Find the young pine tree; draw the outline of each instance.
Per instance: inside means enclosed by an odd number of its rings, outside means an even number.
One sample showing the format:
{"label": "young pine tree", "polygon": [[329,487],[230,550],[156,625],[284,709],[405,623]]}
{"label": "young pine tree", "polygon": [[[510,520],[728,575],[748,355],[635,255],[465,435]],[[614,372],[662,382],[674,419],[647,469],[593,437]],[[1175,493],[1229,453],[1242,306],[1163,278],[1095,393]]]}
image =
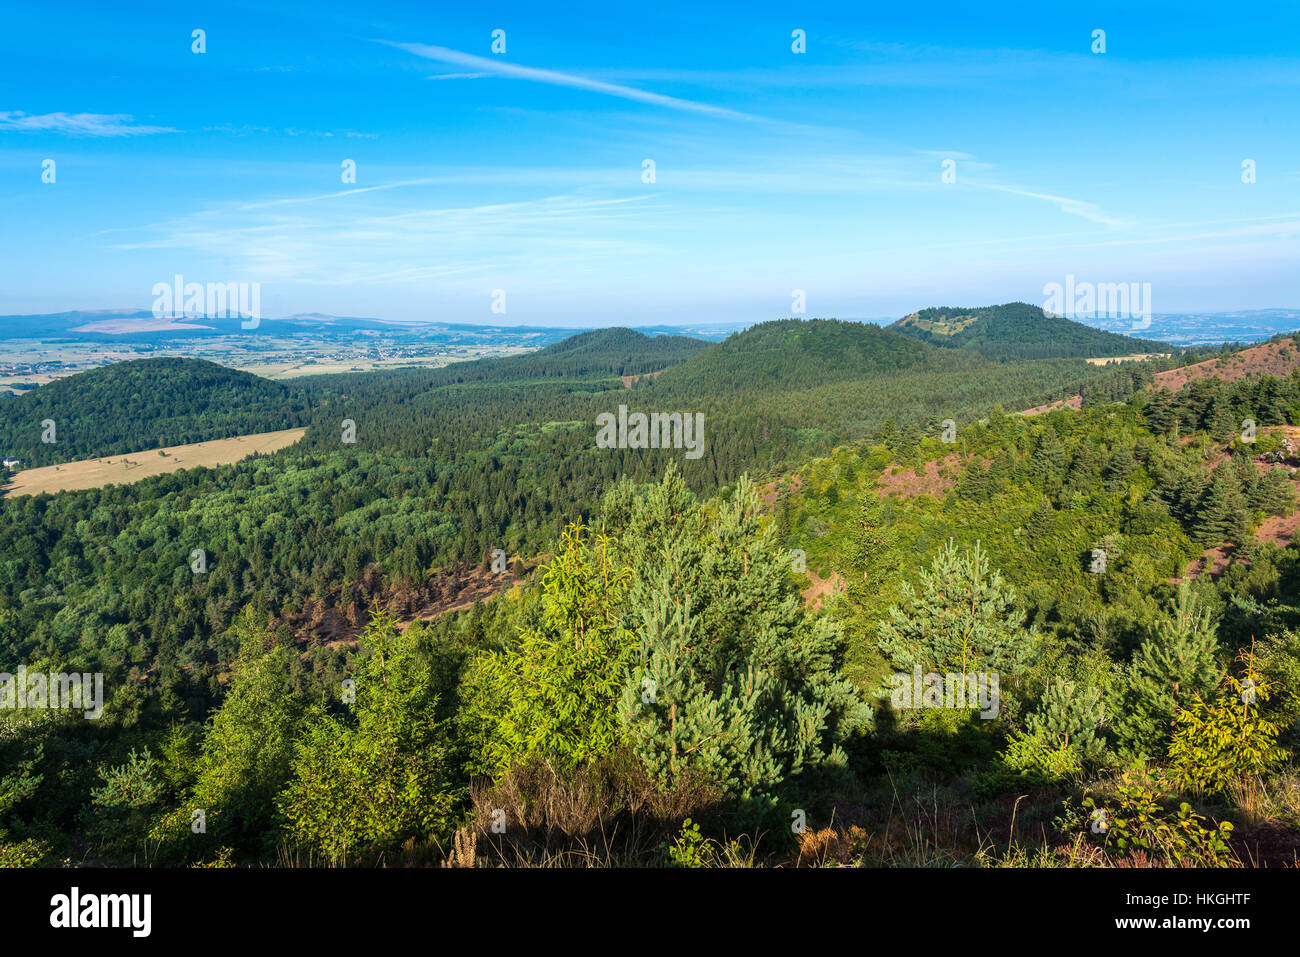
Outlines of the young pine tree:
{"label": "young pine tree", "polygon": [[292,839],[338,864],[354,856],[393,849],[409,838],[426,839],[442,832],[448,824],[454,799],[445,770],[445,733],[436,716],[437,706],[429,664],[417,653],[415,632],[400,632],[392,618],[380,613],[372,619],[360,637],[361,661],[355,673],[355,697],[349,717],[326,716],[310,724],[295,748],[292,778],[278,801]]}
{"label": "young pine tree", "polygon": [[460,718],[481,746],[474,769],[497,775],[515,765],[541,758],[565,770],[610,752],[624,735],[616,713],[635,649],[635,639],[622,623],[621,601],[627,586],[627,572],[613,561],[611,540],[602,535],[590,537],[581,522],[565,528],[556,554],[542,574],[542,607],[538,621],[524,624],[515,647],[482,655],[471,664],[466,680],[469,701]]}
{"label": "young pine tree", "polygon": [[812,768],[840,771],[845,761],[838,743],[867,717],[853,687],[840,673],[844,645],[839,629],[823,616],[806,613],[788,574],[789,557],[775,533],[752,483],[743,478],[730,502],[695,503],[680,477],[671,471],[662,482],[624,502],[616,497],[610,504],[624,513],[619,552],[629,557],[633,579],[627,602],[629,623],[637,629],[639,652],[619,709],[633,748],[656,781],[667,788],[689,780],[709,784],[724,795],[769,803],[776,790],[790,777]]}
{"label": "young pine tree", "polygon": [[1071,748],[1083,759],[1093,760],[1100,756],[1104,745],[1097,731],[1105,716],[1100,688],[1081,686],[1069,679],[1052,682],[1041,698],[1038,709],[1027,718],[1027,731],[1052,746]]}
{"label": "young pine tree", "polygon": [[978,671],[1015,672],[1031,661],[1037,646],[1037,634],[1024,628],[1024,616],[1017,607],[1017,591],[996,571],[990,572],[987,555],[978,544],[970,551],[960,551],[950,539],[927,569],[922,570],[918,587],[903,583],[903,602],[890,610],[889,619],[879,629],[881,652],[899,667],[907,670],[919,665],[923,671],[969,673]]}
{"label": "young pine tree", "polygon": [[1142,644],[1117,684],[1118,699],[1112,709],[1115,729],[1121,749],[1127,753],[1158,757],[1164,753],[1175,714],[1198,694],[1210,688],[1218,677],[1216,623],[1185,583],[1171,602],[1171,613],[1158,622],[1151,637]]}
{"label": "young pine tree", "polygon": [[1036,711],[1029,715],[1024,731],[1012,732],[1002,759],[1007,769],[1053,780],[1082,771],[1085,761],[1094,761],[1102,755],[1104,744],[1097,730],[1104,718],[1100,688],[1081,686],[1067,679],[1052,682],[1043,695]]}

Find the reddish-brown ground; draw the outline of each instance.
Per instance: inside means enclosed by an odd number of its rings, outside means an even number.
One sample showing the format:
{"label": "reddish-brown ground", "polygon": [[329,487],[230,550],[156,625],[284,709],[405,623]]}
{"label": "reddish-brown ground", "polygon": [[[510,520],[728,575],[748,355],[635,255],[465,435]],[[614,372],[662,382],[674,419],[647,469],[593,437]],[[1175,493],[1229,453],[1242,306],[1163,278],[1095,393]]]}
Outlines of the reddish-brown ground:
{"label": "reddish-brown ground", "polygon": [[[1229,382],[1250,376],[1267,374],[1283,378],[1300,366],[1300,346],[1289,339],[1248,348],[1221,359],[1214,359],[1154,375],[1154,384],[1177,392],[1190,382],[1200,379],[1216,377]],[[1077,410],[1081,408],[1082,397],[1077,395],[1070,398],[1024,410],[1023,415],[1035,415],[1058,408],[1067,407]]]}
{"label": "reddish-brown ground", "polygon": [[642,378],[655,378],[662,374],[666,370],[663,369],[648,373],[628,375],[624,375],[620,377],[624,387],[630,389],[633,383]]}
{"label": "reddish-brown ground", "polygon": [[[915,468],[896,469],[892,467],[885,470],[877,479],[877,484],[882,494],[906,498],[928,495],[938,498],[955,486],[962,471],[968,463],[959,453],[952,453],[943,458],[926,462],[922,467],[923,475],[918,475]],[[982,459],[982,463],[986,468],[991,460]]]}
{"label": "reddish-brown ground", "polygon": [[1063,400],[1058,400],[1048,404],[1035,407],[1023,411],[1022,415],[1035,415],[1060,408],[1069,408],[1077,411],[1081,409],[1082,401],[1081,395],[1076,395]]}
{"label": "reddish-brown ground", "polygon": [[379,580],[378,570],[372,567],[362,576],[362,580],[345,592],[340,586],[322,599],[308,600],[302,608],[277,615],[270,624],[273,630],[283,625],[289,627],[297,643],[309,651],[317,646],[332,649],[357,647],[357,636],[369,621],[375,608],[392,615],[403,632],[416,620],[428,620],[447,613],[470,608],[476,600],[484,600],[509,587],[539,562],[539,557],[520,569],[513,563],[508,564],[506,573],[497,574],[479,565],[470,567],[462,563],[444,570],[420,585],[405,582],[395,587],[383,588]]}
{"label": "reddish-brown ground", "polygon": [[[1300,530],[1300,507],[1288,515],[1266,517],[1255,532],[1256,541],[1284,546],[1293,541]],[[1206,574],[1216,578],[1223,573],[1232,558],[1233,549],[1230,544],[1208,549],[1197,559],[1190,562],[1185,576],[1170,580],[1176,583],[1191,580]],[[1283,469],[1287,472],[1293,490],[1300,500],[1300,461],[1274,463],[1256,459],[1257,465],[1262,469],[1270,468]],[[1300,448],[1300,427],[1290,426],[1278,426],[1265,429],[1265,433],[1288,438]],[[1220,454],[1210,460],[1207,467],[1211,468],[1226,458],[1226,454]]]}
{"label": "reddish-brown ground", "polygon": [[[771,480],[760,488],[760,497],[769,509],[774,506],[778,495],[778,480]],[[802,487],[802,479],[797,475],[791,475],[789,479],[788,490],[791,494],[795,493]]]}
{"label": "reddish-brown ground", "polygon": [[1188,582],[1207,574],[1212,578],[1216,578],[1222,574],[1230,562],[1234,549],[1231,543],[1208,549],[1200,557],[1189,562],[1185,575],[1170,579],[1171,583],[1178,584]]}
{"label": "reddish-brown ground", "polygon": [[1209,360],[1189,366],[1158,373],[1154,378],[1155,384],[1177,392],[1191,381],[1213,377],[1230,382],[1250,376],[1262,375],[1287,376],[1300,365],[1300,349],[1294,341],[1287,339],[1248,348],[1225,358]]}
{"label": "reddish-brown ground", "polygon": [[838,572],[834,572],[827,578],[822,578],[809,568],[806,572],[810,585],[802,591],[805,606],[817,610],[823,607],[825,601],[829,595],[842,593],[845,588],[845,581]]}

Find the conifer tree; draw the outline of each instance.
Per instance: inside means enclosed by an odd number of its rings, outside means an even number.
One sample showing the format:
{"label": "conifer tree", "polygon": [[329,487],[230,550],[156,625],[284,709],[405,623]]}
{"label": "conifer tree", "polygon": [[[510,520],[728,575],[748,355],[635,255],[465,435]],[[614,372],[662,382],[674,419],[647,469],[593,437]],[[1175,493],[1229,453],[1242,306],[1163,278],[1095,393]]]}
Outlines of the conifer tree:
{"label": "conifer tree", "polygon": [[1049,685],[1041,698],[1037,709],[1028,716],[1024,731],[1012,731],[1001,760],[1008,769],[1041,779],[1056,780],[1082,771],[1085,762],[1097,760],[1104,752],[1104,744],[1097,730],[1104,719],[1101,689],[1094,687],[1081,686],[1070,680],[1058,680]]}
{"label": "conifer tree", "polygon": [[1054,495],[1060,490],[1070,456],[1054,427],[1049,423],[1044,428],[1031,459],[1031,471],[1041,488],[1050,495]]}
{"label": "conifer tree", "polygon": [[1154,388],[1149,391],[1146,405],[1143,410],[1148,426],[1153,433],[1160,435],[1169,433],[1176,421],[1173,396],[1169,390],[1164,388]]}
{"label": "conifer tree", "polygon": [[1295,505],[1295,495],[1283,469],[1270,467],[1263,470],[1253,484],[1247,487],[1246,500],[1250,509],[1258,514],[1270,515],[1285,514]]}
{"label": "conifer tree", "polygon": [[1184,583],[1171,603],[1170,613],[1158,622],[1151,637],[1141,645],[1117,686],[1118,701],[1112,709],[1115,729],[1122,749],[1130,753],[1160,756],[1164,752],[1174,714],[1196,695],[1208,689],[1218,677],[1216,625],[1212,616]]}
{"label": "conifer tree", "polygon": [[966,468],[957,483],[957,492],[961,498],[976,501],[986,501],[990,496],[990,481],[988,472],[979,460],[974,460]]}
{"label": "conifer tree", "polygon": [[895,590],[899,575],[900,559],[903,553],[892,518],[893,504],[884,498],[865,495],[859,504],[853,536],[848,544],[845,557],[850,573],[848,584],[849,597],[854,604],[875,604],[874,600]]}
{"label": "conifer tree", "polygon": [[1134,456],[1132,446],[1125,443],[1120,445],[1112,453],[1107,463],[1104,473],[1105,488],[1109,492],[1123,492],[1126,488],[1129,477],[1137,467],[1137,462]]}
{"label": "conifer tree", "polygon": [[1015,470],[1015,458],[1009,450],[1004,448],[994,457],[989,469],[989,489],[991,494],[998,494],[1004,490],[1007,483],[1011,480]]}
{"label": "conifer tree", "polygon": [[[290,673],[297,656],[285,646],[266,647],[272,641],[265,622],[249,607],[229,629],[241,648],[226,699],[209,719],[196,764],[194,779],[181,806],[159,819],[151,833],[165,862],[178,855],[190,860],[223,846],[247,853],[261,852],[282,821],[275,799],[290,776],[294,740],[302,727],[319,717],[321,709],[291,688]],[[195,811],[203,811],[204,832],[191,832]]]}
{"label": "conifer tree", "polygon": [[446,757],[445,734],[436,716],[437,703],[428,662],[418,655],[416,633],[399,631],[394,620],[380,612],[370,622],[359,638],[362,657],[355,673],[355,700],[350,718],[328,716],[311,724],[295,749],[292,778],[278,801],[292,837],[336,863],[365,852],[394,849],[408,838],[432,838],[445,828],[454,802],[444,766]]}
{"label": "conifer tree", "polygon": [[1029,716],[1026,723],[1027,731],[1050,746],[1072,748],[1082,759],[1096,759],[1103,751],[1103,743],[1097,732],[1104,718],[1101,692],[1100,688],[1081,686],[1069,680],[1059,680],[1050,684],[1040,700],[1038,709]]}
{"label": "conifer tree", "polygon": [[634,652],[634,638],[623,625],[620,603],[627,587],[628,573],[613,562],[611,541],[603,534],[589,536],[583,524],[574,522],[565,528],[555,558],[546,565],[542,576],[542,604],[539,620],[523,624],[516,647],[475,658],[466,677],[466,692],[472,700],[461,722],[477,740],[481,750],[474,769],[496,774],[537,757],[566,770],[611,752],[623,736],[616,711]]}
{"label": "conifer tree", "polygon": [[1050,541],[1055,525],[1056,513],[1051,504],[1050,500],[1045,497],[1040,497],[1038,503],[1028,519],[1025,526],[1031,542],[1037,545],[1042,545]]}
{"label": "conifer tree", "polygon": [[1196,523],[1197,538],[1205,544],[1217,544],[1223,542],[1241,543],[1248,535],[1248,525],[1245,509],[1245,503],[1237,473],[1224,461],[1214,469],[1209,483],[1202,494],[1198,506]]}
{"label": "conifer tree", "polygon": [[1221,403],[1215,403],[1209,412],[1206,420],[1208,424],[1207,431],[1216,442],[1225,443],[1231,442],[1240,429],[1239,423],[1229,407]]}
{"label": "conifer tree", "polygon": [[825,617],[806,613],[788,575],[788,557],[765,516],[754,485],[743,477],[729,502],[695,503],[674,469],[660,483],[626,499],[630,486],[613,492],[607,505],[609,520],[620,526],[620,553],[629,563],[633,581],[628,594],[629,625],[636,628],[640,648],[619,708],[634,750],[660,785],[671,786],[689,780],[707,782],[729,796],[767,801],[784,780],[812,767],[842,769],[845,758],[839,744],[867,715],[850,682],[839,673],[844,649],[840,630]]}
{"label": "conifer tree", "polygon": [[1033,658],[1038,635],[1024,626],[1024,616],[1017,606],[1017,591],[996,571],[990,572],[987,555],[977,543],[970,551],[960,551],[950,538],[929,567],[921,571],[918,587],[903,583],[903,602],[890,610],[889,620],[880,627],[880,650],[901,669],[911,669],[919,665],[923,671],[969,673],[977,671],[1016,672]]}

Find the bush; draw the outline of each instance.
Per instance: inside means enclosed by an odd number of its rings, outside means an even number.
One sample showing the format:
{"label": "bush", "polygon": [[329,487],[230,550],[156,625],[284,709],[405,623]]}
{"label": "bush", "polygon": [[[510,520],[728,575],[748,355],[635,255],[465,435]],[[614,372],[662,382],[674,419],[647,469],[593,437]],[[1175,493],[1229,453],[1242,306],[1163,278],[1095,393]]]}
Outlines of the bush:
{"label": "bush", "polygon": [[1140,853],[1154,854],[1173,866],[1229,866],[1237,862],[1228,844],[1233,827],[1230,822],[1210,823],[1200,815],[1193,813],[1190,804],[1182,802],[1174,812],[1157,803],[1155,792],[1135,782],[1127,772],[1117,790],[1118,803],[1101,805],[1089,796],[1082,801],[1083,808],[1090,811],[1090,831],[1108,854],[1129,855]]}
{"label": "bush", "polygon": [[1179,785],[1213,793],[1223,793],[1241,777],[1258,775],[1278,767],[1286,753],[1277,745],[1278,727],[1263,716],[1262,705],[1269,700],[1269,685],[1258,680],[1258,672],[1251,657],[1241,681],[1228,674],[1217,698],[1208,703],[1200,697],[1178,713],[1169,753],[1171,775]]}

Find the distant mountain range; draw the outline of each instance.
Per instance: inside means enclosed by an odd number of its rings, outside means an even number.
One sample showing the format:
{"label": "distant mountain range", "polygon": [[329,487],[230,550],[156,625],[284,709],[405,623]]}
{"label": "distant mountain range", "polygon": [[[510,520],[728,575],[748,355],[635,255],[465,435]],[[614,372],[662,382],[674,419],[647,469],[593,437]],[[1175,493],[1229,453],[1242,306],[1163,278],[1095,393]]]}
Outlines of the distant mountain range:
{"label": "distant mountain range", "polygon": [[[179,317],[158,319],[147,309],[109,309],[0,316],[0,340],[85,341],[112,343],[135,342],[157,343],[184,338],[241,335],[312,336],[353,340],[362,337],[408,339],[457,345],[485,344],[542,348],[591,329],[578,328],[432,322],[424,323],[399,322],[378,318],[306,313],[262,319],[256,330],[244,330],[238,318]],[[1046,317],[1038,307],[1021,303],[970,309],[949,307],[928,308],[893,322],[888,319],[846,319],[890,328],[935,344],[983,351],[996,341],[1004,351],[1023,331],[1012,328],[1026,321],[1047,322],[1059,336],[1071,324],[1071,341],[1082,343],[1080,355],[1090,355],[1088,348],[1102,349],[1096,355],[1113,354],[1106,351],[1116,341],[1086,336],[1082,328],[1185,347],[1232,342],[1253,342],[1300,329],[1300,308],[1157,314],[1140,323],[1103,317],[1076,317],[1076,321]],[[756,323],[719,323],[661,324],[636,328],[648,335],[680,335],[717,342]],[[934,323],[937,318],[955,319],[987,316],[990,310],[1007,310],[1014,304],[1025,312],[997,320],[997,330],[983,328],[978,336],[958,329],[949,334],[940,331],[946,322]]]}
{"label": "distant mountain range", "polygon": [[1099,317],[1082,320],[1089,325],[1102,329],[1132,335],[1138,335],[1183,346],[1213,345],[1228,342],[1252,342],[1266,340],[1277,334],[1300,330],[1300,309],[1283,309],[1279,308],[1212,313],[1181,313],[1153,314],[1148,325],[1136,330],[1132,321]]}
{"label": "distant mountain range", "polygon": [[[180,317],[155,317],[150,310],[118,309],[0,316],[0,340],[151,342],[183,338],[231,335],[311,335],[329,338],[354,339],[360,336],[413,339],[456,345],[484,344],[541,347],[558,342],[590,329],[509,325],[398,322],[370,317],[354,317],[309,313],[261,319],[255,330],[243,329],[240,318]],[[746,323],[729,324],[661,325],[639,328],[646,335],[674,334],[717,342]]]}
{"label": "distant mountain range", "polygon": [[[584,393],[636,388],[636,399],[672,409],[686,403],[735,403],[746,410],[773,397],[812,394],[845,408],[888,410],[926,396],[938,412],[948,408],[947,390],[992,389],[993,400],[1031,398],[1064,387],[1075,390],[1097,371],[1061,360],[1181,351],[1160,341],[1137,339],[1049,315],[1026,303],[994,306],[929,308],[885,326],[855,321],[782,319],[755,324],[714,343],[684,335],[649,335],[625,328],[587,329],[529,352],[458,362],[434,368],[408,368],[359,374],[333,373],[276,382],[200,359],[160,357],[121,361],[75,374],[0,403],[0,449],[31,466],[302,426],[337,417],[336,402],[378,400],[397,408],[450,387],[461,402],[468,387],[482,403],[506,386],[552,397]],[[1162,373],[1165,377],[1231,376],[1242,369],[1285,374],[1295,365],[1289,345],[1281,343],[1235,353],[1233,359]],[[429,327],[425,334],[490,334],[490,327]],[[57,422],[59,445],[46,444],[36,423]],[[305,317],[345,325],[336,317]]]}

